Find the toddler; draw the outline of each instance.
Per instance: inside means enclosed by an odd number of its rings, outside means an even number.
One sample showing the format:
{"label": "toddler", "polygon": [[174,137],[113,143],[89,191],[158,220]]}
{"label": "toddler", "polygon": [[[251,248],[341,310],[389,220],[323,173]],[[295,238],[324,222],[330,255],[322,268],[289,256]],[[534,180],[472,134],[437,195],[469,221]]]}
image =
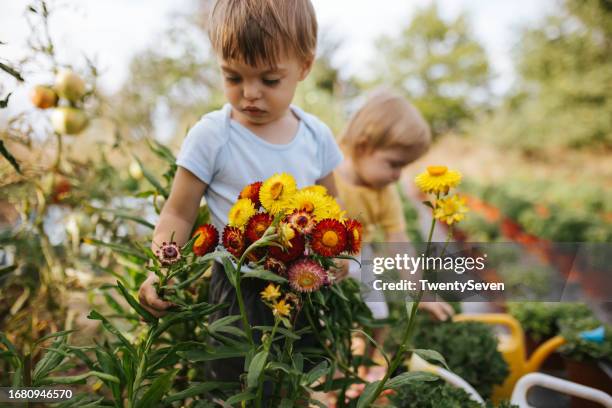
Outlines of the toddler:
{"label": "toddler", "polygon": [[[316,183],[325,187],[332,196],[336,191],[332,171],[342,160],[342,155],[329,128],[316,118],[291,104],[298,83],[306,78],[313,64],[317,39],[317,21],[310,0],[220,0],[215,3],[210,16],[209,36],[223,77],[223,89],[228,102],[222,109],[204,115],[187,134],[177,158],[178,167],[170,195],[164,206],[154,232],[153,245],[169,240],[173,232],[177,244],[182,245],[188,240],[203,195],[209,207],[213,224],[221,232],[227,221],[227,214],[243,188],[256,181],[262,181],[277,173],[290,173],[296,180],[299,188]],[[212,321],[228,315],[240,315],[235,290],[228,280],[221,264],[215,262],[212,270],[209,303],[226,303],[230,306],[210,316]],[[272,313],[259,298],[266,282],[256,279],[244,279],[241,286],[249,321],[253,325],[273,325]],[[208,375],[217,381],[237,381],[244,368],[244,359],[213,360]],[[157,296],[153,284],[157,278],[151,274],[140,288],[139,297],[142,305],[157,316],[171,305]],[[303,336],[306,346],[311,338]]]}

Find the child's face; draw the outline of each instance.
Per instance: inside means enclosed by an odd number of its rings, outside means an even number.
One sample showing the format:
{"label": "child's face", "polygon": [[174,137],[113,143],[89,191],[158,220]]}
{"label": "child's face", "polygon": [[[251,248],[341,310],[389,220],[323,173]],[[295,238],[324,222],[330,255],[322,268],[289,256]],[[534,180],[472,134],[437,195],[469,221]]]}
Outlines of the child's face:
{"label": "child's face", "polygon": [[218,62],[222,72],[224,93],[226,97],[234,109],[235,119],[244,124],[251,125],[265,125],[279,119],[285,115],[292,100],[298,83],[306,77],[310,70],[313,61],[301,62],[296,58],[283,57],[277,63],[275,67],[267,66],[251,66],[245,63],[233,60],[229,61],[218,56]]}
{"label": "child's face", "polygon": [[360,179],[369,187],[376,189],[380,189],[399,180],[403,168],[416,159],[414,149],[398,147],[399,148],[389,148],[373,150],[358,149],[357,156],[354,160],[354,165]]}

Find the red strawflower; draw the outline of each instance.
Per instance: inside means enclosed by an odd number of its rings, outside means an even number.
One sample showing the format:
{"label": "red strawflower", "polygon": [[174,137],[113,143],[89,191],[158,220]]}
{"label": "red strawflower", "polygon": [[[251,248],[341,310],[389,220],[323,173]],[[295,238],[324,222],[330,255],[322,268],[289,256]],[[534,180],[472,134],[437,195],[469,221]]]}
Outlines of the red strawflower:
{"label": "red strawflower", "polygon": [[313,213],[305,210],[296,209],[290,214],[285,217],[285,222],[290,225],[299,232],[307,234],[311,232],[315,225],[316,221]]}
{"label": "red strawflower", "polygon": [[252,243],[260,239],[271,224],[273,220],[272,216],[267,213],[259,213],[252,216],[248,221],[246,225],[245,234],[248,241]]}
{"label": "red strawflower", "polygon": [[193,251],[196,256],[203,256],[208,253],[213,251],[218,243],[219,238],[219,234],[217,230],[213,225],[209,224],[204,224],[196,229],[193,235],[194,237],[197,236],[194,242],[193,247]]}
{"label": "red strawflower", "polygon": [[347,241],[347,232],[345,227],[341,222],[334,219],[324,219],[317,223],[312,233],[312,239],[311,246],[314,251],[322,256],[331,257],[338,255],[345,250]]}
{"label": "red strawflower", "polygon": [[363,228],[361,223],[354,219],[347,219],[344,223],[345,227],[347,231],[347,240],[346,251],[351,254],[355,254],[359,253],[361,248],[362,234]]}
{"label": "red strawflower", "polygon": [[163,242],[159,249],[156,251],[156,255],[162,265],[169,266],[179,261],[181,257],[180,250],[176,242],[172,242],[168,243],[167,242]]}
{"label": "red strawflower", "polygon": [[296,232],[294,237],[289,241],[290,246],[285,247],[284,250],[276,246],[269,246],[269,256],[277,259],[283,262],[288,263],[298,258],[304,254],[305,246],[305,241],[304,237],[300,233]]}
{"label": "red strawflower", "polygon": [[325,282],[326,272],[317,262],[307,258],[302,258],[291,265],[287,272],[290,286],[295,290],[299,292],[312,292],[318,290]]}
{"label": "red strawflower", "polygon": [[244,235],[240,229],[236,227],[226,226],[223,232],[222,237],[222,242],[224,247],[233,255],[237,258],[241,257],[245,249],[246,245]]}
{"label": "red strawflower", "polygon": [[261,205],[259,197],[259,191],[263,183],[260,181],[247,185],[240,193],[238,199],[247,198],[251,200],[254,204],[257,210]]}

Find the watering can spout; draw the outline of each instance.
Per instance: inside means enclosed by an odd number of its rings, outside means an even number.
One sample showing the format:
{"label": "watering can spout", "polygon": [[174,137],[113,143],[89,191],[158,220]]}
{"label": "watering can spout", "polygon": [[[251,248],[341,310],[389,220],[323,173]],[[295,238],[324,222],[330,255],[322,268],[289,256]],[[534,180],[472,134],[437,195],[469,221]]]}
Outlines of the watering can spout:
{"label": "watering can spout", "polygon": [[528,360],[525,366],[525,373],[529,373],[531,372],[538,371],[543,362],[554,352],[561,346],[566,343],[565,337],[560,336],[556,336],[541,344],[531,355]]}
{"label": "watering can spout", "polygon": [[605,330],[603,325],[601,326],[600,326],[595,329],[587,331],[580,333],[580,338],[587,341],[593,342],[598,344],[602,344],[604,342],[605,338]]}

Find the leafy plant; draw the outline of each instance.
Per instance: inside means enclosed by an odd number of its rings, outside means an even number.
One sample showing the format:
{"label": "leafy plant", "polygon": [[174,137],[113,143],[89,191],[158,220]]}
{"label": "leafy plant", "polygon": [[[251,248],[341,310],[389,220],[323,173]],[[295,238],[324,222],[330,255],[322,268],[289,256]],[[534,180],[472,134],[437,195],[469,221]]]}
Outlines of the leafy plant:
{"label": "leafy plant", "polygon": [[541,341],[552,337],[560,333],[560,321],[570,321],[584,318],[592,316],[592,313],[586,305],[579,303],[558,303],[536,302],[512,302],[507,304],[509,313],[519,321],[524,331],[536,341]]}
{"label": "leafy plant", "polygon": [[[560,348],[560,352],[565,356],[570,359],[578,361],[590,361],[597,360],[612,361],[612,326],[604,324],[594,317],[590,316],[577,319],[575,318],[567,318],[560,320],[558,324],[562,334],[568,342]],[[595,329],[603,325],[604,329],[604,339],[602,343],[592,341],[583,339],[580,334],[584,331]]]}
{"label": "leafy plant", "polygon": [[419,348],[427,348],[435,350],[444,356],[450,369],[469,383],[484,397],[490,397],[494,385],[499,385],[504,381],[509,372],[507,364],[497,349],[497,339],[491,327],[485,324],[477,322],[436,322],[426,315],[418,319],[417,331],[414,338],[414,347]]}
{"label": "leafy plant", "polygon": [[400,388],[390,398],[391,403],[398,407],[405,408],[479,408],[483,407],[492,408],[507,408],[518,407],[505,401],[495,405],[490,402],[483,405],[471,399],[468,393],[462,389],[451,385],[441,380],[431,382],[426,382],[411,384]]}

